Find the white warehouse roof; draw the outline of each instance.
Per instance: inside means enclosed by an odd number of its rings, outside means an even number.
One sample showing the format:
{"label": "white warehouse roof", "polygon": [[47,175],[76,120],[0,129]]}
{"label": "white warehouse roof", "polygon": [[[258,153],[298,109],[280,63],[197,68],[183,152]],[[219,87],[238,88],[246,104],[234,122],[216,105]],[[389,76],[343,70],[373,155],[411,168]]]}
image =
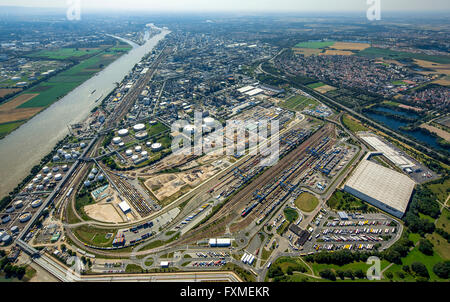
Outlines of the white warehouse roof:
{"label": "white warehouse roof", "polygon": [[413,167],[414,163],[409,160],[405,157],[401,155],[398,151],[394,149],[382,141],[378,137],[371,135],[360,135],[361,138],[378,152],[382,152],[384,156],[390,160],[394,164],[402,168]]}
{"label": "white warehouse roof", "polygon": [[248,95],[250,96],[253,96],[263,92],[265,90],[259,89],[261,88],[257,88],[250,91],[244,93]]}
{"label": "white warehouse roof", "polygon": [[131,210],[131,209],[127,202],[125,201],[122,202],[118,204],[118,205],[123,212],[124,213],[125,213]]}
{"label": "white warehouse roof", "polygon": [[414,181],[405,175],[367,160],[363,160],[355,170],[350,178],[345,185],[344,190],[396,216],[402,216],[406,210],[415,185]]}
{"label": "white warehouse roof", "polygon": [[244,93],[248,91],[252,90],[255,88],[252,86],[246,86],[244,87],[243,87],[237,90],[239,91],[237,92]]}

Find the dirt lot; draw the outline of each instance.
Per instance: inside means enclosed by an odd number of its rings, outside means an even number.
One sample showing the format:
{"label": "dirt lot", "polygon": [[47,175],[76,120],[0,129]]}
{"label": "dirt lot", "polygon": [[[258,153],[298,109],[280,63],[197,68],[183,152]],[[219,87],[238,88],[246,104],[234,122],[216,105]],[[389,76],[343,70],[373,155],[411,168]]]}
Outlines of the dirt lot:
{"label": "dirt lot", "polygon": [[450,133],[447,132],[443,130],[427,124],[423,124],[419,127],[424,128],[436,134],[440,137],[444,139],[449,142],[450,142]]}
{"label": "dirt lot", "polygon": [[15,92],[21,91],[21,89],[11,89],[7,88],[9,89],[0,89],[0,97],[3,97],[9,94],[11,94]]}
{"label": "dirt lot", "polygon": [[0,105],[0,123],[4,123],[28,119],[36,114],[44,108],[15,108],[17,107],[33,98],[39,94],[23,94],[4,104]]}
{"label": "dirt lot", "polygon": [[332,86],[328,85],[323,85],[325,86],[318,87],[313,90],[319,91],[318,92],[323,94],[329,91],[335,90],[336,88]]}
{"label": "dirt lot", "polygon": [[100,221],[118,223],[125,222],[125,221],[118,212],[118,208],[110,202],[103,201],[95,204],[85,206],[84,209],[85,213],[90,217],[96,220]]}

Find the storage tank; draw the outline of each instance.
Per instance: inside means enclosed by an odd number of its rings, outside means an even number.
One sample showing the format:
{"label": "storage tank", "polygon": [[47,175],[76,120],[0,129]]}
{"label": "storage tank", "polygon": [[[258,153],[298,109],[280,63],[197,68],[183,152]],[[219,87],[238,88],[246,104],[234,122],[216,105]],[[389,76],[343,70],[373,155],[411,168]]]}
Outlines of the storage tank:
{"label": "storage tank", "polygon": [[214,127],[215,125],[215,121],[214,119],[210,117],[206,117],[205,119],[204,117],[204,121],[203,119],[205,125],[209,127]]}
{"label": "storage tank", "polygon": [[48,166],[45,166],[42,171],[44,172],[42,173],[47,173],[45,174],[49,173],[50,170]]}
{"label": "storage tank", "polygon": [[120,142],[119,145],[119,147],[122,147],[126,144],[124,142]]}
{"label": "storage tank", "polygon": [[85,148],[86,146],[86,144],[84,142],[80,144],[80,146],[81,148]]}
{"label": "storage tank", "polygon": [[10,227],[12,228],[10,229],[12,233],[18,233],[19,231],[19,230],[18,226],[12,226],[14,227]]}
{"label": "storage tank", "polygon": [[64,158],[65,156],[65,160],[71,160],[72,158],[73,157],[69,154],[65,154]]}
{"label": "storage tank", "polygon": [[140,146],[136,146],[135,148],[135,152],[140,153],[142,151],[142,147]]}
{"label": "storage tank", "polygon": [[11,206],[8,206],[5,210],[6,213],[12,213],[14,210],[14,206],[10,205]]}
{"label": "storage tank", "polygon": [[162,145],[159,143],[154,143],[153,145],[152,143],[151,149],[152,147],[152,151],[156,152],[161,150],[162,149]]}
{"label": "storage tank", "polygon": [[151,142],[147,142],[146,145],[147,147],[151,147],[152,143]]}
{"label": "storage tank", "polygon": [[42,200],[40,199],[38,199],[36,200],[31,203],[31,207],[33,208],[37,208],[41,206],[42,204]]}
{"label": "storage tank", "polygon": [[88,179],[92,181],[93,179],[94,181],[95,175],[91,173],[91,174],[88,175]]}
{"label": "storage tank", "polygon": [[57,181],[60,181],[62,179],[62,175],[60,174],[56,174],[54,178],[56,182]]}
{"label": "storage tank", "polygon": [[95,168],[94,167],[91,171],[92,174],[96,175],[98,172],[99,171]]}
{"label": "storage tank", "polygon": [[9,222],[10,220],[11,222],[11,216],[8,214],[4,215],[1,217],[2,224],[3,222],[4,224]]}
{"label": "storage tank", "polygon": [[122,142],[120,141],[122,141],[120,137],[114,137],[112,141],[113,141],[113,143],[117,145],[118,144]]}
{"label": "storage tank", "polygon": [[140,132],[135,134],[136,139],[142,140],[148,137],[148,133],[146,132]]}
{"label": "storage tank", "polygon": [[26,222],[30,220],[32,216],[31,213],[27,212],[24,213],[19,216],[19,221],[22,223]]}
{"label": "storage tank", "polygon": [[146,129],[146,128],[145,124],[135,124],[137,125],[133,126],[133,128],[136,132],[141,131],[145,129]]}
{"label": "storage tank", "polygon": [[84,186],[87,187],[89,187],[91,184],[92,183],[88,180],[84,182]]}
{"label": "storage tank", "polygon": [[3,237],[2,240],[3,243],[6,244],[10,243],[12,241],[12,237],[9,235],[7,235]]}
{"label": "storage tank", "polygon": [[128,157],[132,156],[133,153],[132,150],[128,149],[128,151],[127,149],[125,153],[127,157],[128,155]]}
{"label": "storage tank", "polygon": [[103,174],[100,174],[98,177],[98,181],[100,181],[100,182],[104,180],[105,178]]}
{"label": "storage tank", "polygon": [[68,170],[68,166],[66,165],[65,164],[62,168],[63,171],[67,171]]}
{"label": "storage tank", "polygon": [[55,166],[56,167],[53,167],[52,171],[54,172],[58,172],[59,170],[59,168]]}
{"label": "storage tank", "polygon": [[134,161],[136,161],[140,158],[136,155],[133,155],[131,159]]}
{"label": "storage tank", "polygon": [[44,187],[43,185],[38,185],[37,188],[38,191],[43,191]]}
{"label": "storage tank", "polygon": [[15,209],[19,209],[23,207],[23,202],[22,200],[18,200],[13,203],[13,204],[15,208]]}
{"label": "storage tank", "polygon": [[129,134],[129,130],[125,129],[121,129],[118,131],[118,135],[121,137],[124,137],[128,135]]}
{"label": "storage tank", "polygon": [[147,151],[143,151],[141,154],[142,157],[144,158],[148,157],[148,152]]}
{"label": "storage tank", "polygon": [[157,121],[156,120],[152,120],[148,123],[151,125],[156,125],[157,123]]}
{"label": "storage tank", "polygon": [[53,174],[52,173],[48,173],[46,177],[49,179],[52,179],[53,178]]}

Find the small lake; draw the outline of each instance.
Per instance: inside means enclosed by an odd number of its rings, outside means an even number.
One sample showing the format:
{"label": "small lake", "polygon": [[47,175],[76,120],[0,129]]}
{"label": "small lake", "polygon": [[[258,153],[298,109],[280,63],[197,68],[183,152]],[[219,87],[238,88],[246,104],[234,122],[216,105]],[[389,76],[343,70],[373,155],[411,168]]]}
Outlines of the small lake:
{"label": "small lake", "polygon": [[[407,122],[400,121],[393,118],[378,114],[374,113],[368,113],[370,112],[364,114],[369,117],[375,121],[380,123],[400,133],[414,138],[418,141],[436,149],[437,150],[446,151],[446,149],[439,145],[437,142],[438,139],[423,132],[419,130],[411,131],[406,131],[399,129],[399,128],[408,124]],[[400,114],[400,111],[391,110],[396,114]],[[406,113],[408,117],[413,117],[409,113],[401,112],[402,113]],[[416,114],[410,113],[414,116]],[[388,107],[384,109],[389,109]]]}

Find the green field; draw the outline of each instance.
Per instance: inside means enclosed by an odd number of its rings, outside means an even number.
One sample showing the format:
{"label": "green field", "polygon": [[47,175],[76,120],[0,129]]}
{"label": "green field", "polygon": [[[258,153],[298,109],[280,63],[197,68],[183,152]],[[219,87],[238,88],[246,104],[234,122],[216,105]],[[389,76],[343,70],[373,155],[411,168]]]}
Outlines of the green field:
{"label": "green field", "polygon": [[318,83],[314,83],[306,85],[308,87],[312,89],[313,89],[324,86],[325,84],[321,82],[316,82]]}
{"label": "green field", "polygon": [[311,98],[301,95],[298,95],[291,97],[286,100],[280,104],[280,106],[290,110],[297,111],[301,111],[308,107],[311,109],[317,108],[315,107],[319,105],[319,102]]}
{"label": "green field", "polygon": [[335,44],[335,42],[333,41],[322,41],[324,42],[317,41],[313,41],[311,42],[302,42],[295,45],[296,48],[306,48],[319,49],[329,47]]}
{"label": "green field", "polygon": [[169,128],[160,122],[157,123],[157,124],[150,126],[150,127],[147,132],[150,137],[152,136],[157,135],[167,130]]}
{"label": "green field", "polygon": [[411,53],[407,52],[395,51],[388,49],[370,47],[359,52],[355,55],[362,56],[371,58],[382,57],[388,59],[398,60],[407,59],[416,59],[429,61],[437,63],[446,64],[450,64],[450,57],[446,56],[436,56],[417,53]]}
{"label": "green field", "polygon": [[319,202],[319,201],[313,194],[306,192],[301,194],[300,195],[295,201],[295,205],[301,210],[305,212],[311,212],[318,206]]}
{"label": "green field", "polygon": [[94,54],[98,53],[103,50],[99,48],[75,49],[77,48],[59,48],[61,49],[49,50],[44,50],[28,55],[29,57],[44,58],[60,60],[63,60],[77,58],[85,56],[90,56]]}
{"label": "green field", "polygon": [[369,130],[368,128],[364,126],[360,123],[352,119],[346,114],[345,113],[342,117],[342,122],[347,129],[354,133],[357,132],[361,131],[365,131]]}
{"label": "green field", "polygon": [[[81,241],[92,245],[105,247],[111,245],[115,235],[116,231],[96,228],[94,227],[84,225],[75,229],[74,228],[74,233]],[[107,239],[106,236],[109,233],[114,233],[111,237]]]}
{"label": "green field", "polygon": [[291,208],[285,208],[284,210],[284,214],[286,218],[286,220],[290,222],[294,222],[298,217],[299,216],[297,211]]}
{"label": "green field", "polygon": [[25,122],[26,121],[19,121],[15,122],[12,122],[0,124],[0,139],[1,139],[17,128]]}

